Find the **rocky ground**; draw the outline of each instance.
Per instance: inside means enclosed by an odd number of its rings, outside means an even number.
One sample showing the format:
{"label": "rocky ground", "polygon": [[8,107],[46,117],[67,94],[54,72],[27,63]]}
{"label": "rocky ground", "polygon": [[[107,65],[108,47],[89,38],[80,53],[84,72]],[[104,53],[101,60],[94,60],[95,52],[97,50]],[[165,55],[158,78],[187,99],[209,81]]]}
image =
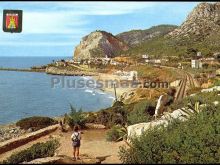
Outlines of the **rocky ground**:
{"label": "rocky ground", "polygon": [[1,142],[14,138],[18,137],[25,134],[25,133],[30,132],[32,131],[30,130],[26,131],[21,129],[20,128],[13,125],[14,126],[1,126],[0,129],[0,142]]}

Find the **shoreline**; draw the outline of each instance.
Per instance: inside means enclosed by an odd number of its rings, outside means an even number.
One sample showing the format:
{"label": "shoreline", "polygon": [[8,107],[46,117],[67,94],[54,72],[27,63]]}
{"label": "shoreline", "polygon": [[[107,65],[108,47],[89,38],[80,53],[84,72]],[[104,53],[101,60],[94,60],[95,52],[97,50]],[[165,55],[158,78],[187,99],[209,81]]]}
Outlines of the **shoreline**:
{"label": "shoreline", "polygon": [[[68,70],[66,69],[61,69],[55,68],[57,69],[52,71],[55,71],[60,70],[61,72],[59,72],[47,73],[47,71],[46,69],[42,69],[22,68],[21,69],[17,68],[0,68],[0,71],[9,71],[26,72],[39,72],[43,73],[43,72],[50,75],[54,75],[63,76],[63,75],[68,76],[76,76],[76,74],[70,73],[71,74],[63,73],[62,71],[64,71],[68,72]],[[115,80],[115,79],[119,80],[120,77],[115,75],[104,73],[92,73],[91,75],[87,75],[83,74],[85,72],[82,72],[78,73],[78,76],[83,76],[81,77],[88,76],[95,80],[103,80],[101,81],[110,80]],[[126,92],[128,92],[132,90],[128,88],[116,88],[117,100],[120,100],[121,96]],[[114,97],[115,97],[114,87],[104,87],[102,88],[98,88],[98,89],[107,94],[111,94]],[[19,119],[20,120],[15,120],[11,122],[7,123],[4,123],[0,124],[0,128],[7,128],[13,126],[15,126],[17,121],[21,120]],[[64,114],[62,114],[58,116],[53,116],[50,118],[57,119],[62,119],[64,116]],[[92,112],[97,112],[101,110],[99,109],[98,109],[95,111]],[[113,101],[114,104],[115,98]],[[87,112],[86,110],[85,113]]]}
{"label": "shoreline", "polygon": [[[98,75],[96,76],[91,76],[93,79],[102,81],[115,80],[120,80],[120,76],[110,74],[104,73],[98,73]],[[120,88],[116,88],[116,94],[118,99],[122,97],[121,96],[125,93],[127,93],[133,90],[130,88],[124,88],[118,87]],[[115,92],[113,87],[109,87],[109,86],[107,87],[103,87],[101,90],[104,92],[110,93],[114,95],[115,97]]]}
{"label": "shoreline", "polygon": [[38,69],[24,68],[0,68],[0,71],[11,71],[24,72],[45,72],[45,69]]}
{"label": "shoreline", "polygon": [[[84,77],[85,76],[89,76],[96,80],[103,80],[101,81],[110,80],[119,80],[119,76],[114,75],[105,73],[97,73],[82,71],[70,71],[66,69],[59,69],[55,67],[50,67],[46,69],[41,69],[23,68],[0,68],[0,71],[8,71],[25,72],[34,72],[45,73],[49,75],[66,76],[80,76]],[[120,98],[123,93],[130,91],[129,88],[116,88],[117,94],[117,98]],[[105,87],[100,89],[101,90],[104,92],[111,93],[109,94],[114,94],[114,88],[109,87]]]}

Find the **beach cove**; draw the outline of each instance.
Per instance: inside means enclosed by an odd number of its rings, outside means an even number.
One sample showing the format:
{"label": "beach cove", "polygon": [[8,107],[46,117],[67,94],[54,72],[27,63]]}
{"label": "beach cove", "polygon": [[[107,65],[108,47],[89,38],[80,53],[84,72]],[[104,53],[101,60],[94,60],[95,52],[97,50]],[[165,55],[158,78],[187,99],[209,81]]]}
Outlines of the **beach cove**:
{"label": "beach cove", "polygon": [[[114,100],[114,97],[112,93],[106,93],[99,89],[86,88],[78,89],[70,89],[67,87],[57,86],[54,88],[51,87],[51,79],[57,77],[64,77],[66,76],[50,75],[43,73],[22,72],[16,71],[0,71],[0,111],[1,115],[0,120],[0,124],[8,124],[14,122],[23,118],[38,115],[53,117],[64,115],[70,111],[70,104],[71,104],[78,109],[82,108],[85,111],[97,111],[103,108],[106,108],[111,106]],[[51,56],[48,60],[45,56],[45,61],[41,58],[36,57],[31,60],[29,58],[17,57],[13,59],[12,57],[7,58],[5,57],[0,57],[4,60],[0,60],[0,67],[21,68],[27,68],[33,66],[40,65],[44,65],[50,62],[52,60]],[[92,77],[86,76],[68,76],[68,79],[75,80],[85,80],[92,79]],[[9,61],[10,65],[6,66],[6,61]],[[28,62],[33,61],[28,64]]]}

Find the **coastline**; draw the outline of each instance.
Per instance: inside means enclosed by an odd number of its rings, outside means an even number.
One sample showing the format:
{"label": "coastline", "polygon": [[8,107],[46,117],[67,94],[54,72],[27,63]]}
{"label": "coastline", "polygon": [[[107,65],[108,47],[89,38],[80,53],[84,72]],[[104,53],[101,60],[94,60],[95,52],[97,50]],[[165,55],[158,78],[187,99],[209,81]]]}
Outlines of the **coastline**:
{"label": "coastline", "polygon": [[12,71],[25,72],[45,72],[45,69],[38,69],[24,68],[19,69],[21,68],[0,68],[0,71]]}
{"label": "coastline", "polygon": [[[58,75],[63,76],[61,75],[70,76],[89,76],[95,80],[99,80],[103,81],[108,80],[119,80],[120,78],[120,76],[104,73],[94,73],[96,72],[91,73],[91,74],[85,71],[80,71],[82,72],[76,71],[78,72],[71,71],[67,69],[62,69],[54,67],[49,67],[47,68],[52,68],[52,70],[44,69],[23,68],[22,69],[16,68],[0,68],[0,71],[8,71],[27,72],[43,72],[47,74],[56,75]],[[120,100],[121,96],[126,92],[128,92],[132,89],[118,87],[120,88],[116,88],[117,99]],[[114,97],[115,96],[115,92],[113,87],[109,86],[108,87],[104,87],[99,90],[103,91],[105,93],[110,94]],[[16,126],[16,122],[18,121],[12,121],[12,122],[4,124],[0,124],[0,128],[8,128]],[[53,117],[51,118],[58,119],[62,119],[64,115],[64,114],[62,115]],[[99,111],[98,109],[97,111]]]}
{"label": "coastline", "polygon": [[[98,73],[98,75],[96,76],[92,76],[92,78],[98,81],[98,80],[101,81],[111,81],[118,80],[118,81],[120,80],[120,76],[110,74],[104,73]],[[121,96],[125,93],[127,93],[131,91],[133,89],[127,88],[118,87],[117,89],[116,87],[116,92],[117,98],[121,98]],[[103,87],[102,90],[103,92],[107,92],[115,95],[115,92],[113,87],[111,86],[107,86],[109,87]]]}

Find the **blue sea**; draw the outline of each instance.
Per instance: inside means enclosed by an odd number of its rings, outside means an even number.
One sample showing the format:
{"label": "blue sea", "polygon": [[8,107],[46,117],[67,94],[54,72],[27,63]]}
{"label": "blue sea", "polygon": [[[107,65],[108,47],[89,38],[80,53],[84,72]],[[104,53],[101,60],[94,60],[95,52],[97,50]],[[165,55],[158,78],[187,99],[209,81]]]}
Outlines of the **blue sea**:
{"label": "blue sea", "polygon": [[[85,80],[93,79],[90,77],[58,76],[52,75],[48,75],[44,73],[21,72],[7,71],[0,71],[0,124],[7,124],[18,120],[22,118],[33,116],[46,116],[53,117],[62,115],[66,113],[70,112],[70,103],[77,109],[81,108],[85,111],[96,111],[101,109],[106,108],[111,106],[114,100],[114,96],[111,94],[102,92],[100,89],[90,88],[84,88],[80,89],[76,88],[68,88],[68,86],[57,85],[52,88],[52,79],[58,79],[62,77],[65,80],[73,81],[82,79]],[[0,67],[15,68],[28,68],[32,66],[37,66],[47,64],[52,62],[52,60],[65,59],[69,59],[72,57],[0,57]]]}

